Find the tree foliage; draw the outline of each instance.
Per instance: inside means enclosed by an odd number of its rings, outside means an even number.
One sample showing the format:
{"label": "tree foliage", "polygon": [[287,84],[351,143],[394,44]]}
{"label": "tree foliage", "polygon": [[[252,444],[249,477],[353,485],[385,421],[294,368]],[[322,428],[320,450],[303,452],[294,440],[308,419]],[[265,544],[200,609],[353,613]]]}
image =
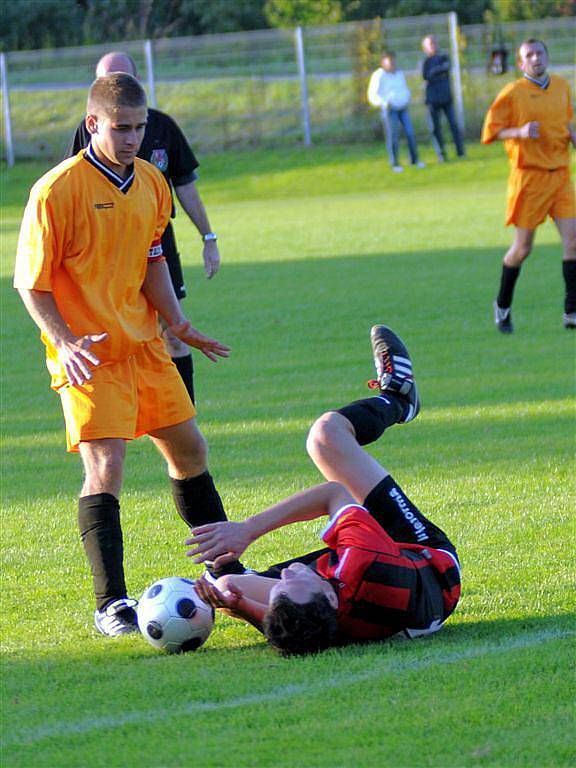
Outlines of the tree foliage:
{"label": "tree foliage", "polygon": [[342,0],[266,0],[264,7],[267,20],[272,27],[293,27],[301,25],[316,25],[337,23],[343,20]]}
{"label": "tree foliage", "polygon": [[4,50],[30,49],[114,42],[124,40],[205,34],[301,25],[311,25],[456,11],[461,24],[482,22],[487,13],[501,21],[536,19],[551,16],[576,15],[576,0],[2,0],[2,23],[0,27],[0,48]]}
{"label": "tree foliage", "polygon": [[576,15],[576,0],[492,0],[493,9],[497,18],[502,21],[530,20],[535,20],[550,17],[572,16]]}

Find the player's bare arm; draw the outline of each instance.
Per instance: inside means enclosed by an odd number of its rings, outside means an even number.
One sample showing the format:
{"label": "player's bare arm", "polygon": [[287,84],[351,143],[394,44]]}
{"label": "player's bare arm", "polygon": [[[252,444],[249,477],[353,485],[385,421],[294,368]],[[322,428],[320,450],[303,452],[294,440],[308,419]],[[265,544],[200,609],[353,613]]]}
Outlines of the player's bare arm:
{"label": "player's bare arm", "polygon": [[[207,213],[201,199],[197,187],[193,181],[186,184],[175,187],[175,192],[178,199],[183,208],[199,232],[202,236],[212,231]],[[220,256],[218,246],[216,240],[209,240],[204,242],[203,249],[203,257],[206,277],[210,279],[217,273],[220,267]]]}
{"label": "player's bare arm", "polygon": [[504,129],[499,132],[496,137],[498,140],[517,139],[536,139],[540,137],[540,124],[536,121],[531,121],[519,127],[513,127]]}
{"label": "player's bare arm", "polygon": [[344,505],[354,503],[354,499],[340,483],[327,482],[293,495],[258,514],[242,522],[229,521],[209,524],[195,528],[191,537],[185,543],[194,548],[185,553],[197,563],[213,561],[216,570],[226,563],[239,557],[251,543],[272,530],[297,522],[314,519],[326,515],[331,517]]}
{"label": "player's bare arm", "polygon": [[64,367],[68,381],[72,386],[81,385],[92,378],[90,366],[98,366],[100,361],[91,349],[92,345],[104,341],[107,337],[107,333],[92,334],[79,337],[73,334],[61,315],[51,292],[35,290],[19,289],[19,293],[26,308],[31,317],[42,332],[52,343],[57,350],[59,358]]}
{"label": "player's bare arm", "polygon": [[165,320],[171,333],[185,343],[200,350],[207,357],[215,363],[219,357],[229,357],[230,348],[216,340],[205,335],[192,326],[181,310],[181,306],[176,296],[170,279],[167,265],[165,261],[155,261],[148,264],[146,276],[142,287],[142,291],[151,305]]}

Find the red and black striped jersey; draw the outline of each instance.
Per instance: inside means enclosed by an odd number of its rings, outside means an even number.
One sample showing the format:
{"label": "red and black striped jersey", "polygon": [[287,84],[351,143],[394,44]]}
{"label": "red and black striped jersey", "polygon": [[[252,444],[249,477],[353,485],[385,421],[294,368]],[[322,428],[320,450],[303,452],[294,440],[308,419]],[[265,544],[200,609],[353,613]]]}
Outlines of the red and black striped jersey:
{"label": "red and black striped jersey", "polygon": [[339,601],[338,618],[341,639],[383,639],[404,631],[408,637],[435,632],[453,611],[460,596],[460,571],[457,559],[451,552],[421,545],[394,541],[363,506],[349,505],[339,510],[322,533],[322,537],[331,550],[316,561],[314,567],[321,576],[330,580],[337,592]]}

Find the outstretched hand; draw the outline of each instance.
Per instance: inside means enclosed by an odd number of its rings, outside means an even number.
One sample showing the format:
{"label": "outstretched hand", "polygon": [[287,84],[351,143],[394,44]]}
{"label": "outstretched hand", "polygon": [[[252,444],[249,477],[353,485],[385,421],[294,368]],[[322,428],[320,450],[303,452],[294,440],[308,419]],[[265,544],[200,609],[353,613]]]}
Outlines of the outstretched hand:
{"label": "outstretched hand", "polygon": [[237,609],[240,601],[243,597],[243,592],[239,587],[232,583],[228,584],[227,589],[223,592],[204,578],[201,578],[195,581],[195,589],[199,597],[205,602],[214,608],[221,608],[233,612]]}
{"label": "outstretched hand", "polygon": [[168,329],[172,334],[185,343],[198,349],[213,362],[217,362],[218,357],[228,358],[230,352],[230,348],[216,340],[203,334],[195,328],[187,320],[171,326]]}
{"label": "outstretched hand", "polygon": [[73,386],[77,385],[81,385],[92,378],[92,374],[88,363],[95,367],[100,364],[100,360],[91,350],[92,345],[104,341],[108,335],[107,333],[98,334],[86,335],[77,338],[63,341],[57,345],[58,357],[64,367],[69,384]]}
{"label": "outstretched hand", "polygon": [[199,564],[209,561],[213,562],[216,571],[230,561],[237,560],[252,541],[245,523],[241,522],[224,521],[205,525],[194,528],[191,537],[184,543],[195,548],[186,552],[187,556],[194,558],[195,563]]}

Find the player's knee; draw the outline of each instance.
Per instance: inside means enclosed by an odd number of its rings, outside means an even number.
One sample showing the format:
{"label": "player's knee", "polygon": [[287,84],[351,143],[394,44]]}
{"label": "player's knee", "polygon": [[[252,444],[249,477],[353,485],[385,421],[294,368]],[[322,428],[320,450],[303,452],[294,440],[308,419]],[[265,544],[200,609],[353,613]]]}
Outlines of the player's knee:
{"label": "player's knee", "polygon": [[345,418],[336,412],[332,411],[325,413],[316,420],[309,431],[306,444],[306,448],[309,455],[313,460],[319,456],[326,455],[341,433],[343,428],[342,422]]}

